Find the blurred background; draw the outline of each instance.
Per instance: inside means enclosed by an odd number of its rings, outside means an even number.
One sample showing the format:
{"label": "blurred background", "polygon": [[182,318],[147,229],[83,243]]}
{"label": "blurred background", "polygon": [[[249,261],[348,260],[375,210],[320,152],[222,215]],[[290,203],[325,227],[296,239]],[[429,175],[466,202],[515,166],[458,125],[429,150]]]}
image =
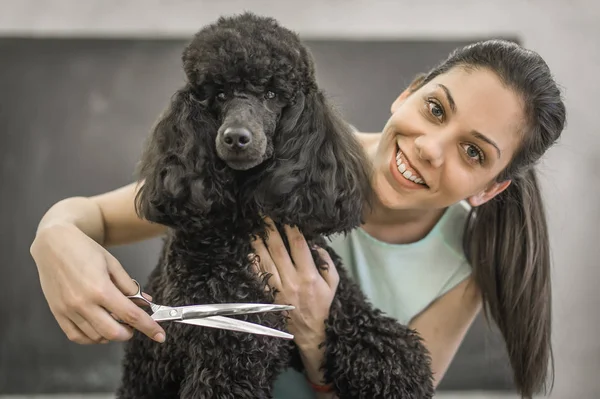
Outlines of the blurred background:
{"label": "blurred background", "polygon": [[[103,0],[0,0],[0,252],[2,256],[0,298],[0,399],[52,394],[61,397],[109,398],[118,378],[121,345],[81,346],[67,340],[47,307],[29,250],[39,219],[50,206],[64,197],[102,193],[133,181],[133,170],[150,127],[183,80],[180,61],[181,50],[195,31],[223,15],[247,10],[277,18],[283,24],[301,34],[317,60],[318,80],[352,125],[365,132],[380,131],[388,117],[390,104],[417,73],[427,71],[454,48],[478,39],[509,38],[539,52],[547,61],[564,90],[568,111],[568,126],[559,145],[549,152],[540,168],[549,221],[554,262],[554,335],[556,370],[553,398],[600,398],[600,382],[596,376],[600,363],[600,297],[599,293],[600,171],[597,101],[600,96],[600,84],[596,76],[600,66],[600,4],[593,1],[508,1],[430,0],[425,2],[328,0],[279,1]],[[480,317],[469,333],[440,388],[440,398],[514,398],[505,349],[496,330]],[[160,240],[111,249],[131,275],[143,281],[155,264]]]}

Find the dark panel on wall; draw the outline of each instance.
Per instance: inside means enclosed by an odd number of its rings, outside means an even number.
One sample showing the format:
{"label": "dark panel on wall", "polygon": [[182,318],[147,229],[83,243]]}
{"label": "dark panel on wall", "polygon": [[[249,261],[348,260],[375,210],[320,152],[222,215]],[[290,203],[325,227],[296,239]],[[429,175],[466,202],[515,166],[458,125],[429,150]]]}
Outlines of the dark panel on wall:
{"label": "dark panel on wall", "polygon": [[[43,297],[35,265],[28,251],[38,222],[49,206],[64,197],[96,194],[130,183],[143,141],[151,126],[175,89],[181,85],[183,76],[180,66],[180,54],[186,40],[0,39],[0,90],[0,201],[2,272],[0,291],[0,393],[79,392],[113,391],[119,375],[120,343],[83,347],[68,341],[56,323]],[[390,104],[415,75],[431,67],[462,42],[402,41],[377,42],[355,41],[308,41],[318,63],[318,79],[351,123],[363,131],[379,131],[388,119]],[[459,352],[442,385],[442,389],[509,389],[510,383],[503,346],[495,332],[490,333],[479,318]],[[111,250],[133,277],[143,280],[154,265],[160,244],[159,239]]]}

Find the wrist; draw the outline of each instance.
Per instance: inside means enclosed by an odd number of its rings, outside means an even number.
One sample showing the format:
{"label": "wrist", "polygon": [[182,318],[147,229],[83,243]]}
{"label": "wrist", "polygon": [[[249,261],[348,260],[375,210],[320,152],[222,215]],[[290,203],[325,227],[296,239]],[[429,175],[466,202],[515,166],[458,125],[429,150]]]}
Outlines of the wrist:
{"label": "wrist", "polygon": [[324,357],[324,348],[319,347],[318,342],[313,344],[306,344],[303,346],[299,346],[300,357],[301,357],[305,372],[306,378],[313,384],[319,385],[324,383],[324,376],[321,368]]}
{"label": "wrist", "polygon": [[40,223],[37,228],[36,232],[36,236],[40,236],[46,234],[52,234],[52,232],[61,230],[68,229],[78,228],[75,223],[69,221],[63,220],[56,219],[52,220],[45,220]]}
{"label": "wrist", "polygon": [[329,383],[326,383],[324,373],[322,369],[322,365],[324,357],[324,348],[320,348],[317,346],[312,346],[307,348],[305,346],[304,350],[300,349],[300,353],[304,366],[305,379],[313,391],[318,394],[329,394],[334,392],[333,384]]}
{"label": "wrist", "polygon": [[315,393],[330,394],[335,392],[334,388],[332,383],[328,384],[319,383],[319,384],[314,383],[308,376],[305,376],[308,384]]}
{"label": "wrist", "polygon": [[294,329],[294,342],[301,352],[305,352],[308,354],[312,354],[321,350],[320,346],[326,339],[326,335],[324,327],[318,329],[314,328],[308,329]]}
{"label": "wrist", "polygon": [[322,350],[321,345],[325,340],[320,338],[315,337],[312,339],[301,339],[297,336],[295,336],[294,341],[299,350],[304,353],[308,356],[312,355]]}

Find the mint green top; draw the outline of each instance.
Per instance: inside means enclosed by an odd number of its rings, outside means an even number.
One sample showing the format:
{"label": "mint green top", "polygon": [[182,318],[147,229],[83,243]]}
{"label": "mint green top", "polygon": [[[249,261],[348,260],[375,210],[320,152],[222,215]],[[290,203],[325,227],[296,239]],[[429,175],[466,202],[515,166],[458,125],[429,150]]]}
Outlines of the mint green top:
{"label": "mint green top", "polygon": [[[389,244],[378,240],[369,235],[361,228],[356,229],[347,235],[334,237],[330,245],[341,257],[350,275],[360,286],[373,305],[395,318],[401,323],[407,324],[437,298],[450,290],[470,275],[471,268],[466,259],[462,247],[463,230],[469,210],[468,204],[461,202],[448,208],[429,234],[420,241],[409,244]],[[275,383],[274,399],[305,399],[315,398],[303,375],[289,368],[279,376]]]}

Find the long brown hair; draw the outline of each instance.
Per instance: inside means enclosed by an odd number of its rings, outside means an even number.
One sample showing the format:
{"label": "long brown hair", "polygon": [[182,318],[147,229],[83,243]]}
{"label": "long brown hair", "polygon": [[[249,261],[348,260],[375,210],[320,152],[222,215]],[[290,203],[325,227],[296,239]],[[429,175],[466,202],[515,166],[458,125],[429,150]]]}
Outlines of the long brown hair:
{"label": "long brown hair", "polygon": [[484,68],[495,72],[502,82],[520,96],[523,102],[526,120],[523,127],[521,144],[508,166],[497,178],[498,182],[512,180],[507,189],[485,204],[471,209],[464,235],[464,251],[472,267],[475,279],[482,293],[485,317],[493,319],[503,336],[513,372],[514,384],[523,398],[529,398],[541,391],[548,392],[552,390],[554,372],[551,339],[552,298],[551,289],[551,260],[546,215],[534,166],[541,157],[559,138],[565,126],[566,110],[559,90],[546,63],[538,54],[511,42],[499,40],[491,40],[476,43],[456,50],[445,60],[428,73],[417,78],[415,90],[440,75],[455,67],[462,67],[470,70]]}

